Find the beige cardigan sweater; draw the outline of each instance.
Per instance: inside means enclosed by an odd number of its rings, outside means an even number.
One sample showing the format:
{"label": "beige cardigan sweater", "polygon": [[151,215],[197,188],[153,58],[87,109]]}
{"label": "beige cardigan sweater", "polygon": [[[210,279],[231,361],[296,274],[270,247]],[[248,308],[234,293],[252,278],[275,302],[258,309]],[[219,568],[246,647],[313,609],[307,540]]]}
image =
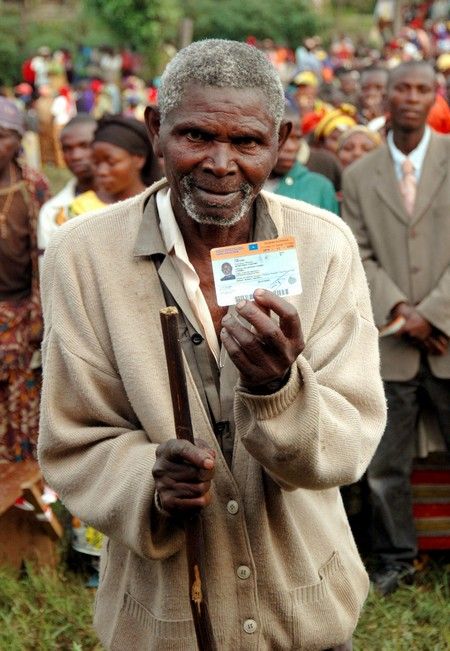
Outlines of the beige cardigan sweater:
{"label": "beige cardigan sweater", "polygon": [[[385,420],[385,405],[379,367],[377,332],[373,324],[367,286],[355,242],[348,227],[334,215],[303,203],[265,193],[264,197],[280,233],[296,236],[304,294],[291,300],[299,310],[307,348],[293,366],[288,384],[275,395],[258,397],[235,391],[236,438],[231,471],[223,459],[188,368],[187,373],[194,432],[218,451],[212,503],[204,512],[209,608],[220,651],[323,649],[350,639],[368,590],[368,579],[354,543],[337,486],[355,481],[364,471],[382,434]],[[44,267],[43,296],[45,317],[44,378],[39,456],[47,481],[58,491],[69,510],[107,535],[95,612],[95,627],[105,647],[119,651],[194,651],[196,646],[188,599],[183,531],[178,524],[155,510],[152,471],[157,444],[175,436],[159,317],[164,301],[156,268],[148,257],[137,255],[144,201],[160,183],[139,196],[113,206],[93,216],[77,218],[60,229],[47,251]]]}

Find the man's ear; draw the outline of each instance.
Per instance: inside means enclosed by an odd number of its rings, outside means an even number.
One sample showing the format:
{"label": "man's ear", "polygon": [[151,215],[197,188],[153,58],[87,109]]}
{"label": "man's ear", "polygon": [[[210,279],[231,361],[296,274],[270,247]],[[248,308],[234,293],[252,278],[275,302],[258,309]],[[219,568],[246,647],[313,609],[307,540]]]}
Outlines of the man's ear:
{"label": "man's ear", "polygon": [[160,114],[158,108],[153,106],[147,106],[145,110],[144,117],[148,135],[154,152],[157,157],[163,156],[160,147],[160,139],[159,135],[160,129]]}
{"label": "man's ear", "polygon": [[283,120],[280,126],[278,134],[278,150],[279,152],[286,141],[292,129],[292,122],[288,120]]}

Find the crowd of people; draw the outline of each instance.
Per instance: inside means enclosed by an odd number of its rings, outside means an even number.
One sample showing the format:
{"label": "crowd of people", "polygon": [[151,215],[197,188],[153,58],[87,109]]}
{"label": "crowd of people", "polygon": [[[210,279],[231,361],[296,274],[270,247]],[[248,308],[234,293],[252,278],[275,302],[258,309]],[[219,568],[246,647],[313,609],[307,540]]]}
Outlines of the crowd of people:
{"label": "crowd of people", "polygon": [[[380,334],[381,372],[389,408],[387,425],[380,443],[358,467],[359,475],[365,470],[370,504],[370,549],[377,563],[370,577],[382,595],[393,591],[404,581],[413,581],[418,550],[413,518],[410,481],[419,421],[427,423],[422,430],[428,441],[450,452],[450,263],[448,206],[450,201],[450,51],[450,16],[433,15],[433,3],[422,3],[407,15],[408,23],[394,39],[384,23],[379,48],[341,36],[326,51],[319,37],[308,38],[296,51],[248,38],[249,44],[279,71],[283,86],[279,150],[266,176],[255,179],[255,187],[265,189],[269,207],[275,194],[288,210],[290,198],[301,201],[294,210],[321,218],[324,209],[352,228],[369,285],[375,322]],[[20,461],[36,455],[40,401],[42,321],[39,286],[43,255],[62,226],[87,213],[111,230],[103,233],[105,246],[120,254],[112,239],[115,232],[125,239],[120,222],[129,206],[136,218],[139,198],[152,186],[150,209],[168,220],[161,234],[149,226],[135,255],[157,256],[165,247],[176,252],[176,269],[191,279],[183,286],[194,310],[194,329],[186,316],[186,332],[206,340],[214,357],[221,341],[250,387],[241,400],[239,417],[252,431],[250,413],[279,408],[264,402],[254,374],[237,360],[231,340],[244,336],[227,323],[225,313],[212,309],[210,278],[202,279],[205,262],[197,258],[205,245],[218,246],[205,230],[203,245],[199,233],[190,232],[184,220],[190,209],[176,175],[183,151],[169,141],[170,105],[158,123],[158,82],[148,85],[136,75],[136,61],[104,48],[78,78],[68,52],[43,48],[23,66],[24,79],[13,89],[2,89],[0,110],[0,461]],[[84,351],[85,359],[70,360],[64,334],[46,333],[56,351],[51,373],[62,374],[62,391],[73,390],[80,407],[86,406],[86,422],[81,423],[58,391],[59,377],[47,381],[47,414],[42,421],[52,444],[62,445],[51,419],[59,417],[62,429],[80,424],[87,429],[109,410],[105,384],[121,403],[114,406],[122,415],[110,421],[118,428],[145,421],[148,414],[132,378],[134,352],[128,350],[124,309],[118,309],[130,365],[122,364],[132,386],[132,414],[119,391],[113,357],[122,353],[109,330],[121,324],[107,311],[119,297],[99,266],[106,253],[97,227],[94,251],[73,240],[84,265],[73,294],[73,305],[63,296],[61,316],[52,310],[50,297],[53,287],[47,270],[47,323],[61,320],[73,345]],[[219,380],[211,355],[196,345],[185,355],[200,368],[200,394],[214,425],[229,420],[220,410],[231,406],[230,398],[211,397]],[[68,492],[68,505],[112,538],[118,533],[78,497]],[[259,451],[256,438],[247,449],[283,485],[306,488]],[[42,169],[49,164],[67,168],[73,176],[52,199]],[[363,338],[364,323],[370,321],[357,267],[351,268],[362,311],[352,336]],[[173,193],[182,192],[174,211],[183,235],[175,228],[167,192],[154,184],[166,175]],[[64,495],[65,487],[46,442],[42,452],[47,471]],[[198,149],[214,137],[188,125],[185,129]],[[272,232],[261,219],[245,240],[268,239]],[[216,436],[229,468],[233,454],[233,438]],[[264,111],[244,94],[250,82],[245,87],[229,85],[228,92],[239,90],[247,110]],[[111,292],[111,305],[101,306],[90,293],[97,280],[96,292]],[[332,362],[309,349],[315,373],[328,373],[320,365]],[[292,361],[275,376],[278,391],[292,384],[286,373]],[[320,338],[331,316],[323,311],[324,324],[311,321],[307,327]],[[136,287],[128,298],[131,321],[139,310]],[[194,86],[191,101],[205,111],[203,94]],[[112,265],[122,269],[125,260],[111,259],[104,263],[117,281]],[[78,379],[99,399],[97,406],[75,383]],[[78,273],[69,245],[64,239],[72,276]],[[129,545],[144,554],[142,531]],[[268,301],[272,310],[288,321],[284,306]],[[341,473],[341,485],[357,479],[354,470]],[[306,346],[292,325],[297,354]],[[304,292],[316,286],[304,268]],[[351,279],[330,282],[338,294]],[[209,174],[220,179],[229,172],[217,171],[213,160]],[[79,333],[74,309],[85,310]],[[346,395],[345,377],[337,388],[326,389]],[[340,430],[340,418],[333,410],[332,427]],[[368,359],[373,367],[376,354],[369,343]],[[165,285],[164,295],[180,300],[180,287],[173,296]],[[101,342],[91,307],[103,328]],[[216,459],[216,452],[207,452],[200,462]],[[157,507],[163,513],[172,511],[168,502]],[[240,315],[253,321],[246,305]],[[300,365],[305,378],[313,371]],[[62,287],[70,281],[60,274],[59,278]],[[221,139],[230,136],[222,124]],[[272,387],[269,375],[260,383]],[[365,369],[357,375],[363,386]],[[359,409],[367,407],[361,394]],[[209,306],[213,320],[204,317]],[[121,282],[128,283],[125,267]],[[163,497],[167,488],[158,484]]]}

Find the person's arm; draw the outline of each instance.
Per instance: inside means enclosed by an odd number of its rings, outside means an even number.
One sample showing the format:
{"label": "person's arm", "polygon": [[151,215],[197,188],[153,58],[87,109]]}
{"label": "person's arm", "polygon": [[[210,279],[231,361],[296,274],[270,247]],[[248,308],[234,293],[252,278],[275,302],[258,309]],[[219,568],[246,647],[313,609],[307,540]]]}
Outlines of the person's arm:
{"label": "person's arm", "polygon": [[436,286],[432,290],[416,307],[418,312],[429,322],[448,337],[450,337],[450,267],[447,267]]}
{"label": "person's arm", "polygon": [[316,319],[316,325],[303,351],[292,365],[286,383],[277,392],[270,395],[256,395],[243,386],[238,387],[235,403],[236,434],[248,451],[283,488],[290,490],[298,488],[325,489],[353,482],[361,476],[375,451],[384,429],[386,412],[384,394],[379,370],[378,333],[373,323],[367,286],[355,241],[342,249],[339,260],[334,260],[329,269]]}
{"label": "person's arm", "polygon": [[176,520],[165,517],[155,502],[155,483],[152,473],[155,462],[157,445],[151,442],[155,432],[144,432],[133,411],[121,379],[102,346],[104,337],[98,335],[99,323],[92,320],[91,307],[95,300],[93,283],[86,287],[68,259],[72,229],[55,235],[46,252],[42,284],[45,330],[43,349],[44,374],[38,454],[46,481],[56,490],[69,510],[111,538],[120,542],[141,556],[157,559],[169,557],[182,547],[184,539],[183,529]]}
{"label": "person's arm", "polygon": [[384,324],[390,319],[392,309],[399,303],[408,303],[408,298],[389,276],[379,263],[371,244],[369,234],[363,220],[361,207],[358,200],[356,184],[355,180],[346,172],[343,177],[343,191],[342,218],[350,227],[357,241],[364,268],[370,288],[375,321],[378,327]]}

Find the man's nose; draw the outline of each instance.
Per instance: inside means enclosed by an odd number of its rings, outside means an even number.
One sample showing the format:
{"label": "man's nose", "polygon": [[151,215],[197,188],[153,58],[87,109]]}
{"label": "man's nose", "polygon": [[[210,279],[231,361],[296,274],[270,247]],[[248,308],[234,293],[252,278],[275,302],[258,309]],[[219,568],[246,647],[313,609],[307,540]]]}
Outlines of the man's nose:
{"label": "man's nose", "polygon": [[87,157],[86,154],[85,150],[83,150],[80,148],[74,148],[71,153],[71,155],[72,159],[79,160],[84,159],[82,158]]}
{"label": "man's nose", "polygon": [[419,100],[420,96],[420,94],[418,90],[414,88],[410,88],[407,97],[408,101],[415,103]]}
{"label": "man's nose", "polygon": [[204,171],[208,171],[219,177],[234,173],[236,170],[236,165],[230,143],[216,142],[212,143],[207,155],[203,162],[203,167]]}

